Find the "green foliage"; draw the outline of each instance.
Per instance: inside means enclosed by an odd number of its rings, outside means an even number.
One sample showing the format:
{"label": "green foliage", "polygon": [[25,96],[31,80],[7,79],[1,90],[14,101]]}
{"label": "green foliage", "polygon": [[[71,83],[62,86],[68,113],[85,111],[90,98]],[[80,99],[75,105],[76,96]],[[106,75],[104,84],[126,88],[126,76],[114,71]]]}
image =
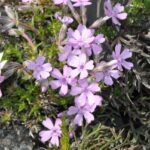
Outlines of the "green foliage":
{"label": "green foliage", "polygon": [[[41,108],[41,104],[40,100],[38,96],[40,92],[40,90],[38,87],[31,83],[26,82],[22,82],[22,85],[14,87],[14,86],[9,88],[6,92],[7,92],[7,96],[4,96],[0,102],[1,107],[5,108],[7,110],[12,110],[11,118],[12,120],[19,117],[22,121],[27,121],[27,119],[29,119],[33,117],[38,121],[41,120],[40,110]],[[2,118],[2,122],[6,122],[5,121],[8,115],[5,115],[8,113],[6,112]]]}
{"label": "green foliage", "polygon": [[108,39],[109,40],[113,40],[117,35],[117,31],[113,29],[115,28],[111,25],[109,27],[108,25],[104,25],[99,29],[98,28],[97,33],[103,33]]}
{"label": "green foliage", "polygon": [[62,132],[62,136],[60,141],[61,143],[61,150],[70,150],[69,136],[69,133],[67,127],[65,118],[63,118],[62,121],[62,127],[61,125]]}
{"label": "green foliage", "polygon": [[77,149],[86,150],[119,150],[128,148],[130,145],[134,145],[134,143],[131,139],[131,136],[129,132],[126,137],[123,136],[124,132],[124,130],[118,130],[118,132],[115,128],[106,126],[101,124],[98,124],[90,127],[88,125],[87,127],[83,129],[82,139],[77,139],[71,146],[73,150],[79,150]]}

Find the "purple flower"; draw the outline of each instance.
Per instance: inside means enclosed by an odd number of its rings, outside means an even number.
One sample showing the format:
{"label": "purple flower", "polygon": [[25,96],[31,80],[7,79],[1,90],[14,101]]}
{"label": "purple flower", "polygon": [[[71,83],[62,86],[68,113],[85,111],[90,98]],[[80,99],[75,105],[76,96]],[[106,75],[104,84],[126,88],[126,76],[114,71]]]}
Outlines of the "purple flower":
{"label": "purple flower", "polygon": [[74,7],[77,7],[90,5],[93,4],[89,1],[91,0],[70,0],[76,4],[73,4]]}
{"label": "purple flower", "polygon": [[88,29],[85,25],[81,25],[81,23],[75,31],[74,31],[71,29],[68,30],[68,44],[73,46],[73,47],[77,49],[78,48],[83,48],[90,47],[90,44],[94,41],[95,37],[93,36],[94,32],[94,30]]}
{"label": "purple flower", "polygon": [[104,43],[105,39],[103,34],[100,34],[96,36],[94,40],[91,44],[90,47],[86,48],[86,52],[88,56],[91,56],[92,54],[92,50],[94,54],[94,55],[98,55],[102,50],[101,44]]}
{"label": "purple flower", "polygon": [[80,49],[76,49],[72,50],[72,46],[68,45],[65,45],[63,49],[63,53],[62,51],[59,55],[59,61],[64,61],[68,60],[68,63],[70,59],[71,60],[73,56],[79,56],[77,55],[81,54],[81,50]]}
{"label": "purple flower", "polygon": [[70,115],[75,115],[74,122],[74,124],[76,124],[80,126],[82,126],[83,122],[83,118],[85,118],[85,119],[88,124],[92,122],[94,120],[94,116],[93,116],[92,112],[94,112],[95,108],[99,105],[100,107],[102,99],[100,96],[95,96],[95,103],[91,105],[88,104],[87,101],[82,102],[82,103],[77,99],[75,99],[75,106],[71,106],[67,112],[67,113],[70,117]]}
{"label": "purple flower", "polygon": [[64,4],[62,5],[67,5],[68,0],[53,0],[54,4],[57,5]]}
{"label": "purple flower", "polygon": [[91,105],[95,103],[95,98],[94,94],[97,92],[100,92],[100,88],[97,83],[93,83],[89,84],[87,80],[88,79],[83,79],[85,80],[80,80],[79,82],[79,86],[72,86],[71,92],[69,93],[73,96],[75,96],[79,95],[76,99],[81,103],[85,103],[87,100],[87,103]]}
{"label": "purple flower", "polygon": [[78,76],[80,73],[80,79],[83,79],[87,77],[88,75],[88,70],[92,70],[94,68],[93,61],[94,60],[91,60],[87,62],[86,61],[86,55],[83,53],[81,54],[77,57],[77,56],[72,57],[72,58],[73,59],[69,60],[68,65],[77,68],[73,70],[72,69],[71,76],[73,78],[74,78]]}
{"label": "purple flower", "polygon": [[119,21],[119,20],[123,20],[127,18],[127,13],[122,12],[124,11],[124,6],[123,6],[119,3],[117,3],[112,9],[112,5],[110,0],[106,0],[104,4],[104,8],[105,12],[106,15],[112,18],[112,21],[114,24],[121,25]]}
{"label": "purple flower", "polygon": [[45,57],[43,56],[38,56],[38,57],[35,61],[31,61],[28,66],[29,71],[30,70],[33,70],[33,75],[36,80],[38,80],[47,79],[50,75],[51,70],[52,72],[52,68],[50,63],[45,63],[44,65],[45,59]]}
{"label": "purple flower", "polygon": [[[4,81],[5,77],[0,75],[0,84]],[[0,88],[0,97],[2,97],[2,92]]]}
{"label": "purple flower", "polygon": [[133,63],[129,62],[128,62],[125,60],[131,57],[132,57],[132,52],[129,51],[129,49],[124,49],[121,54],[121,46],[122,48],[121,44],[118,44],[115,46],[115,50],[112,55],[113,58],[118,61],[117,66],[120,71],[123,71],[123,68],[121,67],[123,67],[128,70],[129,70],[133,67]]}
{"label": "purple flower", "polygon": [[[106,85],[112,85],[113,83],[113,82],[112,78],[117,79],[120,77],[120,73],[116,68],[115,70],[116,66],[117,65],[113,65],[112,67],[107,68],[103,71],[99,72],[97,72],[95,76],[96,76],[96,81],[98,82],[103,80]],[[97,65],[102,65],[106,63],[107,62],[102,61],[104,62],[102,62],[99,64]]]}
{"label": "purple flower", "polygon": [[49,141],[49,146],[51,147],[53,145],[57,146],[58,148],[59,144],[59,138],[60,138],[62,133],[61,129],[61,125],[62,123],[60,119],[56,119],[55,124],[52,123],[51,119],[47,118],[46,117],[46,121],[45,119],[42,124],[44,125],[42,126],[45,126],[48,130],[41,131],[39,134],[40,138],[41,136],[41,140],[44,144],[46,141]]}
{"label": "purple flower", "polygon": [[83,124],[83,117],[84,117],[87,123],[91,123],[94,119],[94,117],[92,113],[90,112],[89,107],[88,105],[81,106],[77,104],[75,106],[71,106],[68,111],[67,114],[70,115],[76,115],[74,119],[74,124],[76,124],[80,126],[84,125]]}
{"label": "purple flower", "polygon": [[54,69],[52,72],[52,76],[58,80],[52,80],[50,83],[52,89],[56,89],[60,87],[60,91],[59,94],[62,95],[66,95],[68,92],[68,84],[70,84],[74,81],[73,80],[70,76],[70,74],[72,70],[71,68],[65,65],[63,69],[63,75],[58,69]]}
{"label": "purple flower", "polygon": [[67,25],[71,24],[73,21],[73,19],[72,18],[68,16],[64,16],[62,19],[62,17],[59,13],[58,11],[56,14],[55,12],[55,18],[57,19],[64,24]]}
{"label": "purple flower", "polygon": [[31,3],[35,0],[22,0],[23,3]]}

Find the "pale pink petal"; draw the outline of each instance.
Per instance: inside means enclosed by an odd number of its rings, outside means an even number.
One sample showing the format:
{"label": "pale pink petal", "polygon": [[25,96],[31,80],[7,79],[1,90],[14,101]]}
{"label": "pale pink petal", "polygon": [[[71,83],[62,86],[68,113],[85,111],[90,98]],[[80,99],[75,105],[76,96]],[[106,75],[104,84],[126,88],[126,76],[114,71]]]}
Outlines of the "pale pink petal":
{"label": "pale pink petal", "polygon": [[45,57],[43,56],[38,56],[36,60],[36,64],[38,65],[42,65],[44,63],[45,59]]}
{"label": "pale pink petal", "polygon": [[71,78],[74,78],[78,76],[80,72],[78,69],[75,69],[71,71]]}
{"label": "pale pink petal", "polygon": [[44,126],[49,129],[52,129],[53,128],[53,124],[51,120],[52,119],[46,118],[47,119],[42,122],[43,126]]}
{"label": "pale pink petal", "polygon": [[121,58],[126,59],[132,57],[132,52],[129,51],[129,49],[124,49],[124,50],[121,54]]}
{"label": "pale pink petal", "polygon": [[99,55],[97,54],[101,53],[102,49],[100,45],[94,44],[92,44],[92,47],[94,55]]}
{"label": "pale pink petal", "polygon": [[86,54],[82,53],[83,54],[79,55],[79,63],[80,65],[84,65],[86,62]]}
{"label": "pale pink petal", "polygon": [[117,25],[122,25],[120,23],[116,17],[112,17],[112,22]]}
{"label": "pale pink petal", "polygon": [[84,106],[86,102],[86,96],[83,92],[81,95],[75,98],[75,103],[78,108]]}
{"label": "pale pink petal", "polygon": [[81,93],[82,92],[82,88],[74,86],[75,87],[72,87],[70,94],[73,96],[75,96]]}
{"label": "pale pink petal", "polygon": [[78,67],[79,63],[79,57],[75,56],[73,56],[69,59],[68,64],[68,65],[74,67]]}
{"label": "pale pink petal", "polygon": [[44,143],[50,139],[51,137],[51,131],[41,131],[39,134],[40,138],[41,136],[41,141]]}
{"label": "pale pink petal", "polygon": [[51,64],[47,63],[45,64],[43,64],[42,67],[44,70],[45,71],[49,72],[53,70],[52,69]]}
{"label": "pale pink petal", "polygon": [[61,79],[63,77],[61,73],[58,69],[53,69],[52,74],[51,73],[52,77],[53,77],[57,79]]}
{"label": "pale pink petal", "polygon": [[105,76],[104,79],[105,84],[108,85],[112,85],[113,83],[113,81],[111,77],[109,76]]}
{"label": "pale pink petal", "polygon": [[50,75],[50,73],[45,71],[41,71],[40,74],[42,78],[43,79],[47,79]]}
{"label": "pale pink petal", "polygon": [[81,114],[77,114],[74,119],[74,123],[80,126],[82,126],[83,122],[83,116]]}
{"label": "pale pink petal", "polygon": [[72,70],[71,68],[66,65],[63,67],[63,75],[66,77],[68,77],[70,74]]}
{"label": "pale pink petal", "polygon": [[68,90],[68,85],[66,84],[62,84],[60,90],[59,94],[62,95],[62,96],[67,94]]}
{"label": "pale pink petal", "polygon": [[27,69],[34,70],[36,69],[36,65],[35,62],[31,61],[27,67],[29,68]]}
{"label": "pale pink petal", "polygon": [[117,44],[115,47],[115,53],[116,57],[119,57],[121,52],[121,46],[122,48],[121,44]]}
{"label": "pale pink petal", "polygon": [[85,64],[85,69],[90,70],[92,70],[94,67],[93,62],[94,64],[93,60],[89,61]]}
{"label": "pale pink petal", "polygon": [[67,111],[67,115],[73,115],[77,113],[78,112],[78,108],[73,106],[69,107],[69,110]]}
{"label": "pale pink petal", "polygon": [[51,140],[50,141],[52,145],[56,145],[58,148],[59,144],[59,140],[58,136],[52,136]]}
{"label": "pale pink petal", "polygon": [[132,66],[133,68],[133,63],[125,61],[123,61],[122,64],[122,66],[128,70],[131,70]]}
{"label": "pale pink petal", "polygon": [[85,118],[87,123],[89,124],[90,123],[94,120],[94,117],[90,112],[86,111],[85,110],[84,117]]}
{"label": "pale pink petal", "polygon": [[100,92],[100,88],[97,83],[93,83],[89,85],[88,88],[90,91],[95,92]]}
{"label": "pale pink petal", "polygon": [[104,76],[104,73],[103,72],[99,72],[97,73],[96,74],[96,82],[98,82],[102,80],[103,80]]}
{"label": "pale pink petal", "polygon": [[92,92],[88,92],[87,95],[87,100],[89,101],[87,101],[89,105],[90,105],[94,104],[95,100],[95,97]]}
{"label": "pale pink petal", "polygon": [[87,70],[82,70],[84,71],[81,71],[80,75],[80,79],[83,79],[87,77],[88,75],[88,74]]}
{"label": "pale pink petal", "polygon": [[118,19],[123,20],[127,18],[127,13],[119,13],[121,14],[117,14],[117,18],[120,18]]}
{"label": "pale pink petal", "polygon": [[61,86],[61,82],[58,80],[53,80],[49,82],[51,83],[50,84],[52,89],[56,89],[60,87]]}
{"label": "pale pink petal", "polygon": [[55,126],[56,128],[60,127],[62,123],[61,119],[57,118],[55,122]]}

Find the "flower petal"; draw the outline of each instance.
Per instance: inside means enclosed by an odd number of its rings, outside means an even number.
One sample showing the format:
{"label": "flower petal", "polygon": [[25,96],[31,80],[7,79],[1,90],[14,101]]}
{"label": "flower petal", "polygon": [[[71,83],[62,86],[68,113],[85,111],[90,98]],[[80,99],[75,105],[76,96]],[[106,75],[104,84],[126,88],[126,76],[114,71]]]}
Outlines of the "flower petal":
{"label": "flower petal", "polygon": [[53,128],[53,124],[50,118],[45,118],[47,119],[42,122],[43,126],[44,126],[49,129],[52,129]]}

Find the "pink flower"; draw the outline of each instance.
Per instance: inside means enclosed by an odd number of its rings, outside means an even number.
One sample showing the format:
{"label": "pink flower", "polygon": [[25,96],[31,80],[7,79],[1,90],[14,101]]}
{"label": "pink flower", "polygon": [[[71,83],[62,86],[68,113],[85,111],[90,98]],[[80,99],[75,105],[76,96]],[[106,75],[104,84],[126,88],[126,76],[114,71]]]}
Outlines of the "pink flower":
{"label": "pink flower", "polygon": [[[97,72],[95,76],[96,76],[96,81],[98,82],[102,80],[103,80],[106,85],[112,85],[113,83],[113,82],[112,78],[117,79],[120,77],[120,73],[116,68],[115,70],[116,66],[117,65],[113,65],[113,66],[108,68],[101,72]],[[97,65],[101,65],[107,63],[103,61],[104,62],[102,62],[99,64]]]}
{"label": "pink flower", "polygon": [[63,17],[58,13],[60,12],[56,13],[55,14],[55,18],[57,19],[64,24],[67,25],[71,24],[73,21],[73,19],[72,18],[68,16],[63,16]]}
{"label": "pink flower", "polygon": [[80,95],[75,99],[79,101],[77,102],[83,103],[87,102],[90,106],[91,105],[95,103],[95,95],[93,95],[97,92],[100,92],[100,88],[97,83],[91,83],[89,84],[87,80],[88,79],[83,79],[85,80],[80,80],[79,82],[79,86],[73,86],[70,93],[73,97],[74,96]]}
{"label": "pink flower", "polygon": [[91,0],[70,0],[76,4],[73,4],[74,7],[77,7],[90,5],[93,4],[89,1]]}
{"label": "pink flower", "polygon": [[123,67],[128,70],[129,70],[133,67],[133,63],[129,62],[128,62],[125,60],[131,57],[132,57],[132,52],[129,51],[129,49],[124,49],[122,53],[121,52],[121,46],[122,48],[121,44],[117,44],[115,47],[115,50],[112,55],[113,58],[118,61],[117,66],[120,71],[123,71],[123,68],[121,67]]}
{"label": "pink flower", "polygon": [[57,5],[64,4],[62,5],[67,5],[68,0],[53,0],[54,4]]}
{"label": "pink flower", "polygon": [[127,18],[127,13],[123,12],[124,10],[124,6],[123,6],[119,3],[117,3],[112,9],[112,5],[110,0],[106,0],[104,4],[104,8],[105,12],[106,15],[112,18],[112,21],[114,24],[121,25],[119,21],[119,20],[123,20]]}
{"label": "pink flower", "polygon": [[80,79],[83,79],[87,77],[88,75],[88,71],[93,69],[94,68],[93,61],[94,60],[91,60],[87,62],[86,59],[86,55],[83,53],[78,56],[75,56],[71,58],[72,59],[68,61],[68,65],[72,67],[74,67],[77,69],[72,70],[71,75],[72,78],[74,78],[78,76],[79,75],[80,75]]}
{"label": "pink flower", "polygon": [[49,141],[49,146],[51,147],[53,145],[57,146],[58,148],[59,144],[59,138],[60,138],[62,133],[61,129],[61,125],[62,123],[60,119],[56,119],[55,124],[52,123],[51,119],[47,118],[46,117],[46,121],[45,119],[42,124],[44,124],[42,125],[48,129],[48,130],[41,131],[39,134],[40,138],[41,136],[41,140],[44,144],[46,141]]}
{"label": "pink flower", "polygon": [[79,100],[78,102],[78,99],[75,99],[75,106],[71,106],[67,112],[67,113],[70,117],[70,115],[75,115],[74,122],[74,124],[76,124],[80,126],[84,125],[83,124],[83,118],[85,118],[85,119],[88,124],[92,122],[94,120],[94,116],[93,116],[92,112],[94,112],[95,108],[100,105],[101,105],[102,98],[99,96],[95,96],[95,103],[91,105],[89,105],[85,100],[84,104],[82,101],[82,104]]}
{"label": "pink flower", "polygon": [[75,31],[74,31],[71,29],[68,30],[68,44],[72,46],[77,49],[78,48],[85,48],[90,47],[90,45],[94,40],[95,37],[93,36],[94,32],[94,30],[88,29],[85,25],[81,25],[81,23]]}
{"label": "pink flower", "polygon": [[68,60],[68,63],[71,58],[72,60],[72,57],[77,56],[80,54],[81,54],[81,50],[79,49],[73,49],[72,51],[72,46],[68,45],[65,45],[63,49],[63,53],[62,51],[59,55],[59,61],[64,61]]}
{"label": "pink flower", "polygon": [[38,57],[35,61],[31,61],[28,66],[29,71],[30,70],[33,70],[33,75],[36,80],[38,80],[47,79],[50,75],[50,73],[52,69],[51,64],[49,63],[44,64],[45,60],[45,57],[43,56],[38,56]]}
{"label": "pink flower", "polygon": [[59,94],[62,95],[66,95],[68,92],[68,84],[71,84],[73,80],[72,79],[70,76],[70,74],[72,70],[71,68],[65,65],[63,69],[63,75],[58,69],[54,69],[52,72],[52,76],[58,80],[54,80],[50,81],[50,84],[52,89],[56,89],[60,87],[60,91]]}
{"label": "pink flower", "polygon": [[35,0],[22,0],[23,3],[31,3]]}

